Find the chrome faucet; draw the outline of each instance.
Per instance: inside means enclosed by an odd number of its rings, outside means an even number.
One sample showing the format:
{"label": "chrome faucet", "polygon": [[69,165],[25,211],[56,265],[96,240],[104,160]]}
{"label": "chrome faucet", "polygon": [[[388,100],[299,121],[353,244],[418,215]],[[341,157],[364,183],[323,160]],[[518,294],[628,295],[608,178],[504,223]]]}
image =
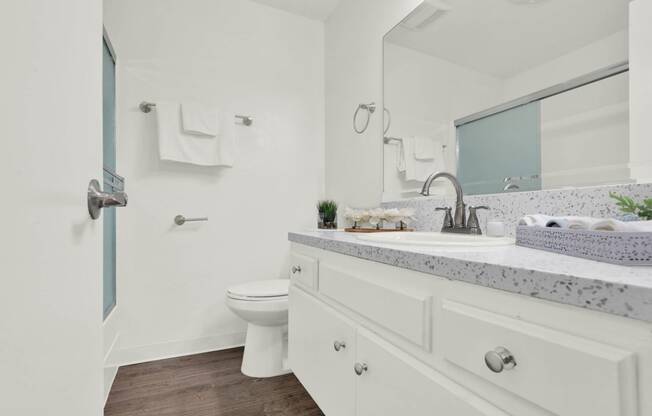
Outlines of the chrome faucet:
{"label": "chrome faucet", "polygon": [[481,235],[482,233],[476,213],[477,209],[489,209],[487,206],[469,207],[469,221],[466,220],[466,207],[463,198],[463,192],[462,187],[457,178],[452,174],[445,172],[435,172],[426,179],[421,192],[422,196],[430,196],[430,187],[433,181],[439,178],[446,178],[453,184],[456,194],[456,202],[454,218],[451,218],[451,207],[443,207],[435,209],[445,211],[446,215],[441,232],[469,234]]}
{"label": "chrome faucet", "polygon": [[466,225],[465,205],[463,199],[463,191],[461,185],[455,176],[446,172],[435,172],[427,178],[423,186],[421,193],[424,196],[430,196],[430,188],[433,181],[439,178],[446,178],[453,184],[456,194],[456,205],[454,214],[453,229],[464,229]]}

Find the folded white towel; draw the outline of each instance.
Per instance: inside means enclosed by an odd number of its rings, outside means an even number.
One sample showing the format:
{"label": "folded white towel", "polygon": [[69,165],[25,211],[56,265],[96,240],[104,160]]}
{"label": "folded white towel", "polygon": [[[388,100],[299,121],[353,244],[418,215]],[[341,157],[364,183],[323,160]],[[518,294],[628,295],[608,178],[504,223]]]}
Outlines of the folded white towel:
{"label": "folded white towel", "polygon": [[434,147],[434,158],[429,160],[416,158],[416,148],[417,138],[413,137],[403,137],[402,144],[399,149],[399,153],[397,163],[397,168],[400,172],[404,172],[404,177],[405,181],[425,181],[429,175],[436,171],[445,171],[446,167],[443,152],[443,147],[440,142],[432,142]]}
{"label": "folded white towel", "polygon": [[589,217],[567,216],[565,217],[554,217],[548,220],[545,226],[547,227],[564,228],[569,229],[586,230],[590,229],[596,222],[600,221],[600,219]]}
{"label": "folded white towel", "polygon": [[635,221],[627,222],[614,219],[604,219],[589,217],[568,216],[562,217],[556,217],[539,214],[525,216],[519,220],[518,225],[546,227],[581,230],[607,231],[626,232],[652,232],[652,221]]}
{"label": "folded white towel", "polygon": [[178,103],[158,102],[156,106],[160,159],[193,164],[203,166],[233,166],[235,147],[234,114],[220,113],[223,130],[216,140],[207,140],[197,135],[189,134],[184,131],[182,126],[180,105]]}
{"label": "folded white towel", "polygon": [[404,137],[402,141],[403,145],[402,148],[402,152],[400,155],[402,159],[402,164],[400,165],[403,169],[404,175],[406,181],[410,181],[417,180],[416,169],[416,159],[414,158],[415,140],[413,137]]}
{"label": "folded white towel", "polygon": [[213,108],[194,102],[183,102],[181,105],[182,123],[183,129],[185,133],[198,135],[207,138],[214,138],[219,132],[218,127],[219,127],[217,110]]}
{"label": "folded white towel", "polygon": [[397,166],[397,170],[400,172],[405,172],[406,170],[406,157],[404,141],[400,140],[398,143],[397,156],[397,160],[396,162]]}
{"label": "folded white towel", "polygon": [[632,232],[652,232],[652,221],[636,221],[626,222],[613,219],[606,219],[597,221],[592,225],[591,230],[600,231]]}
{"label": "folded white towel", "polygon": [[432,138],[423,136],[418,136],[413,139],[415,140],[414,155],[415,159],[420,160],[433,160],[435,157],[435,144]]}
{"label": "folded white towel", "polygon": [[539,214],[532,214],[530,215],[523,216],[519,221],[517,225],[546,227],[547,224],[553,217],[547,215]]}

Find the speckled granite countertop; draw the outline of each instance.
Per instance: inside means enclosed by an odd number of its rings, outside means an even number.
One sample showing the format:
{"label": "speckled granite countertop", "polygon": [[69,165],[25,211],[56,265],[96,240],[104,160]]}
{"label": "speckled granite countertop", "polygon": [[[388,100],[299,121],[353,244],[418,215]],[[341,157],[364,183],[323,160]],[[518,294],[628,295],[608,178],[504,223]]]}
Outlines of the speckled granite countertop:
{"label": "speckled granite countertop", "polygon": [[301,244],[394,266],[497,289],[645,321],[652,322],[652,267],[632,267],[620,266],[551,253],[517,246],[461,249],[424,247],[375,243],[359,240],[355,234],[338,231],[289,232],[289,241]]}

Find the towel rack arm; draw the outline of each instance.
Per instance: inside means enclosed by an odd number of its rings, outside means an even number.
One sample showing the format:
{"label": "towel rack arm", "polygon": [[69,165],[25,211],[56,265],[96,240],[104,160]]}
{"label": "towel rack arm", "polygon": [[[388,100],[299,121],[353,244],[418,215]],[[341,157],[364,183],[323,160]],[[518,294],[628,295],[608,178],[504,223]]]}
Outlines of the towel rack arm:
{"label": "towel rack arm", "polygon": [[[139,104],[139,108],[143,113],[147,113],[151,112],[154,107],[156,107],[156,103],[143,101]],[[242,124],[246,126],[250,126],[254,123],[254,118],[250,116],[244,115],[235,115],[235,118],[241,120]]]}

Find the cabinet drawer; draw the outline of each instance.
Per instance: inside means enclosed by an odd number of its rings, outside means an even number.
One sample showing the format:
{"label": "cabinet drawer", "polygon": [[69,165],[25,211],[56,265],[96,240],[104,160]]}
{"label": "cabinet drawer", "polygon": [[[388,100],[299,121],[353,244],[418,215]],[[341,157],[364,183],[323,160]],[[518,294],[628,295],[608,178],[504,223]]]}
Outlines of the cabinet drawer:
{"label": "cabinet drawer", "polygon": [[352,273],[322,262],[320,266],[320,280],[319,289],[320,293],[334,300],[379,325],[401,336],[415,344],[427,350],[431,349],[431,314],[432,296],[417,293],[404,291],[397,288],[384,286],[377,284],[371,280],[364,279]]}
{"label": "cabinet drawer", "polygon": [[[352,323],[323,303],[293,284],[290,289],[289,300],[289,328],[288,351],[290,367],[321,409],[326,415],[343,416],[353,416],[355,403],[355,380],[353,374],[355,347],[355,328]],[[339,342],[337,350],[334,342]]]}
{"label": "cabinet drawer", "polygon": [[[445,299],[442,306],[442,326],[437,338],[440,342],[445,359],[559,416],[591,415],[596,416],[637,416],[636,362],[634,353],[586,339]],[[485,362],[485,354],[499,347],[507,349],[514,358],[516,366],[497,373],[490,370]]]}
{"label": "cabinet drawer", "polygon": [[508,415],[451,380],[421,363],[367,331],[358,330],[357,343],[357,362],[365,365],[367,370],[357,377],[356,416],[394,416],[398,415],[421,416],[443,415],[450,416],[508,416]]}
{"label": "cabinet drawer", "polygon": [[295,253],[290,253],[290,267],[289,274],[290,278],[293,282],[315,290],[318,288],[318,259]]}

